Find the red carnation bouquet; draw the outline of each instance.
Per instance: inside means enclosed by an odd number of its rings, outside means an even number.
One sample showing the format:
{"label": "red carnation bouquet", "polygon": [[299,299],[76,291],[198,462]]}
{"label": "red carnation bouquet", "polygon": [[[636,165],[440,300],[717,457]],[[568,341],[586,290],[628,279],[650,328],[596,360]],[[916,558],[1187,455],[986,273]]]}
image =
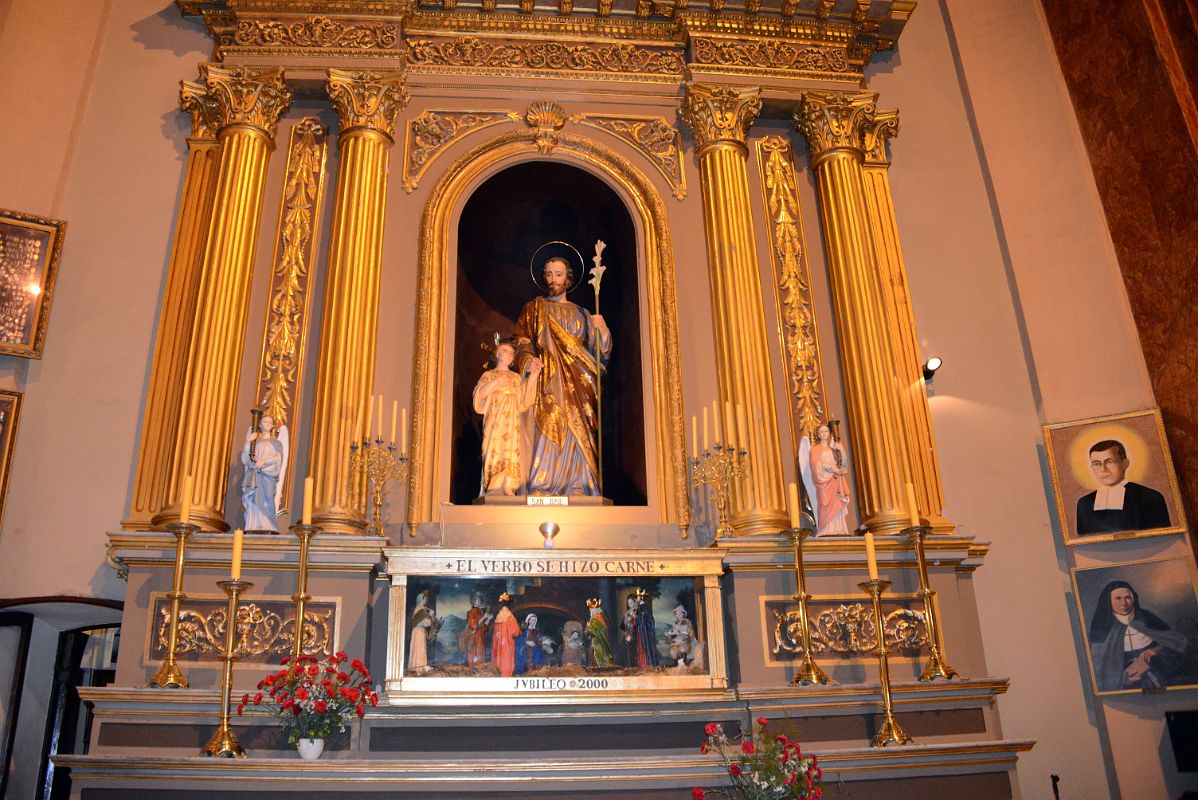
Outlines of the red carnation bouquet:
{"label": "red carnation bouquet", "polygon": [[719,789],[707,790],[696,788],[692,790],[693,800],[702,800],[708,796],[719,796],[741,800],[819,800],[822,796],[822,789],[819,785],[821,771],[815,756],[802,754],[799,744],[791,741],[783,734],[769,735],[767,718],[759,717],[754,727],[754,735],[730,739],[720,724],[710,723],[705,727],[706,740],[700,747],[701,753],[717,752],[722,759],[732,782],[732,791]]}
{"label": "red carnation bouquet", "polygon": [[300,739],[325,739],[335,730],[345,731],[347,722],[355,716],[363,718],[367,706],[377,706],[378,696],[370,684],[370,672],[359,659],[350,660],[344,652],[338,652],[323,659],[305,655],[300,656],[291,664],[289,656],[282,659],[283,668],[258,682],[256,695],[244,694],[237,708],[239,716],[248,705],[266,706],[281,720],[284,727],[289,730],[289,743],[294,744]]}

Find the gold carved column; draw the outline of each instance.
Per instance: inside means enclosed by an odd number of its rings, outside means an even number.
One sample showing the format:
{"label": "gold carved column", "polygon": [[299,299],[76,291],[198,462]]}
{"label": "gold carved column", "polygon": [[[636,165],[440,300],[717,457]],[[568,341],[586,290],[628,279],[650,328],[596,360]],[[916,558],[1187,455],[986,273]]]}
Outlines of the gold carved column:
{"label": "gold carved column", "polygon": [[340,163],[330,239],[309,468],[315,487],[313,523],[325,530],[346,533],[360,532],[364,525],[364,499],[359,476],[350,476],[348,444],[357,433],[355,427],[373,388],[388,160],[398,114],[409,102],[401,72],[394,70],[364,72],[329,69],[328,93],[340,118]]}
{"label": "gold carved column", "polygon": [[[715,329],[716,360],[721,410],[725,401],[744,408],[748,424],[748,442],[736,442],[749,450],[750,473],[737,487],[733,499],[733,525],[738,535],[774,534],[787,525],[777,419],[773,399],[773,379],[769,357],[758,262],[752,221],[747,172],[747,133],[761,108],[760,89],[725,87],[688,83],[680,113],[694,134],[699,165]],[[722,419],[727,433],[734,429],[734,420]]]}
{"label": "gold carved column", "polygon": [[268,163],[279,116],[289,107],[291,96],[279,68],[222,67],[208,64],[202,67],[208,97],[216,106],[219,148],[218,163],[194,309],[194,320],[183,377],[177,428],[165,491],[166,504],[152,519],[156,527],[179,519],[180,493],[186,474],[194,476],[192,522],[208,529],[226,530],[223,505],[235,422],[235,404],[244,344],[248,301]]}
{"label": "gold carved column", "polygon": [[905,484],[910,480],[912,461],[905,435],[899,378],[894,363],[892,320],[877,262],[863,180],[863,139],[865,127],[873,122],[877,95],[872,92],[812,91],[805,92],[795,118],[796,127],[807,139],[811,168],[816,172],[818,197],[836,321],[854,464],[853,472],[862,520],[874,533],[892,533],[907,527]]}
{"label": "gold carved column", "polygon": [[148,388],[131,504],[128,516],[121,525],[128,529],[145,529],[163,505],[164,484],[168,476],[177,430],[188,348],[191,338],[203,251],[213,193],[219,150],[217,138],[218,105],[201,83],[180,81],[180,107],[191,115],[192,133],[188,140],[188,157],[178,212],[178,220],[157,331],[150,383]]}
{"label": "gold carved column", "polygon": [[949,533],[955,528],[943,515],[944,498],[932,429],[922,365],[923,361],[918,341],[888,174],[890,165],[886,144],[899,130],[898,111],[878,111],[864,129],[864,152],[863,173],[865,196],[885,302],[890,311],[894,367],[900,392],[904,432],[911,457],[912,480],[921,517],[938,533]]}

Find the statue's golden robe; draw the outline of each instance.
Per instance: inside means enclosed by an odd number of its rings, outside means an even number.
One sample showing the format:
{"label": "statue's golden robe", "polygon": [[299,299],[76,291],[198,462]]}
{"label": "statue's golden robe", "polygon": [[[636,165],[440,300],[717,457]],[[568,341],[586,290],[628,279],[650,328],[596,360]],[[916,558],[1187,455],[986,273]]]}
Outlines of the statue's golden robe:
{"label": "statue's golden robe", "polygon": [[[527,493],[540,496],[600,495],[597,444],[596,378],[610,354],[612,346],[610,336],[604,339],[592,325],[590,312],[564,299],[537,298],[525,306],[516,322],[517,365],[522,374],[529,358],[535,356],[543,362],[531,429],[531,457]],[[596,362],[595,345],[598,341],[601,363]]]}
{"label": "statue's golden robe", "polygon": [[[503,490],[505,478],[510,479],[513,486],[521,488],[525,485],[529,460],[527,446],[521,428],[521,418],[532,406],[535,389],[533,382],[508,369],[496,368],[484,372],[476,385],[473,396],[474,411],[484,416],[483,471],[480,495]],[[485,393],[481,391],[498,384]]]}

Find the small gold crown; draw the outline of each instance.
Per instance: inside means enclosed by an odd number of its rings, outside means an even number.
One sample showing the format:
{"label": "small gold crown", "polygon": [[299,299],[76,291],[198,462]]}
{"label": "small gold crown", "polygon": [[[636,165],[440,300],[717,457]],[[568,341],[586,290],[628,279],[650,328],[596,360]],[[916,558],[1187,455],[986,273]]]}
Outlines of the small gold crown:
{"label": "small gold crown", "polygon": [[590,598],[586,600],[587,608],[597,608],[601,607],[601,598]]}
{"label": "small gold crown", "polygon": [[512,599],[511,595],[505,591],[499,596],[498,601],[500,603],[511,603]]}
{"label": "small gold crown", "polygon": [[635,590],[635,595],[639,598],[645,598],[649,597],[649,592],[642,587]]}

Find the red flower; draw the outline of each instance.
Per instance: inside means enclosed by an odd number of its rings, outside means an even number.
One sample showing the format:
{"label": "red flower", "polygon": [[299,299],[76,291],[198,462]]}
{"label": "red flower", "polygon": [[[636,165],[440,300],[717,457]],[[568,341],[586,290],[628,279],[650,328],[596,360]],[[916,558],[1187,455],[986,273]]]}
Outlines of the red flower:
{"label": "red flower", "polygon": [[371,679],[369,671],[364,665],[359,671],[365,681],[370,681]]}
{"label": "red flower", "polygon": [[284,655],[280,660],[280,664],[285,664],[289,663],[290,659],[290,655]]}
{"label": "red flower", "polygon": [[354,688],[348,688],[345,695],[348,700],[352,703],[357,703],[360,697],[360,693],[358,689]]}
{"label": "red flower", "polygon": [[243,704],[238,704],[236,712],[239,717],[243,714],[243,708],[244,708]]}
{"label": "red flower", "polygon": [[309,692],[305,688],[301,687],[296,690],[294,694],[295,698],[299,700],[305,700],[309,698]]}
{"label": "red flower", "polygon": [[785,747],[788,743],[788,738],[783,734],[779,734],[775,736],[775,740],[781,744]]}
{"label": "red flower", "polygon": [[715,736],[720,730],[720,726],[715,723],[708,723],[705,727],[705,734],[708,736]]}
{"label": "red flower", "polygon": [[348,674],[344,672],[337,672],[337,680],[342,683],[348,683],[350,679]]}
{"label": "red flower", "polygon": [[364,718],[365,712],[365,706],[360,704],[356,706],[356,713],[359,718]]}
{"label": "red flower", "polygon": [[820,800],[822,797],[822,788],[814,788],[810,796],[812,800]]}
{"label": "red flower", "polygon": [[329,698],[335,699],[338,695],[338,691],[336,687],[330,682],[326,688],[326,692]]}
{"label": "red flower", "polygon": [[817,766],[813,766],[808,774],[811,775],[813,780],[819,780],[822,775],[822,770]]}
{"label": "red flower", "polygon": [[263,699],[263,695],[262,692],[257,692],[253,699],[253,703],[256,705],[261,703]]}
{"label": "red flower", "polygon": [[336,667],[331,665],[325,667],[325,672],[332,674],[334,674],[338,671]]}
{"label": "red flower", "polygon": [[768,724],[768,720],[764,717],[758,717],[756,721],[759,726],[766,727]]}
{"label": "red flower", "polygon": [[743,741],[741,747],[742,751],[746,754],[754,754],[756,751],[756,747],[752,741]]}
{"label": "red flower", "polygon": [[742,769],[740,765],[736,763],[734,763],[729,766],[728,770],[731,777],[738,777],[742,774]]}
{"label": "red flower", "polygon": [[327,703],[323,700],[316,700],[314,704],[314,708],[315,712],[320,713],[325,713],[327,710]]}
{"label": "red flower", "polygon": [[320,670],[319,666],[316,664],[311,664],[307,669],[307,674],[312,677],[314,677],[319,674]]}
{"label": "red flower", "polygon": [[704,800],[705,794],[704,790],[701,788],[695,787],[697,788],[692,789],[692,796],[693,800]]}
{"label": "red flower", "polygon": [[783,750],[780,757],[780,763],[785,764],[789,762],[790,758],[788,754]]}
{"label": "red flower", "polygon": [[334,655],[331,660],[334,663],[340,663],[348,660],[348,656],[342,651],[337,651]]}
{"label": "red flower", "polygon": [[241,705],[243,705],[249,702],[249,693],[244,693],[241,700]]}
{"label": "red flower", "polygon": [[293,700],[289,698],[284,698],[280,703],[280,709],[288,709],[294,706],[295,704]]}
{"label": "red flower", "polygon": [[797,776],[796,772],[789,772],[786,776],[783,781],[784,785],[788,786],[793,784]]}
{"label": "red flower", "polygon": [[298,705],[293,705],[292,710],[295,716],[299,716],[302,711],[301,707]]}
{"label": "red flower", "polygon": [[304,667],[300,664],[296,663],[292,669],[292,673],[297,676],[304,674]]}
{"label": "red flower", "polygon": [[371,692],[370,703],[372,707],[376,707],[378,703],[378,697],[377,693]]}
{"label": "red flower", "polygon": [[351,668],[356,671],[361,672],[365,671],[365,667],[362,661],[356,658],[351,661]]}
{"label": "red flower", "polygon": [[707,754],[710,748],[708,743],[706,741],[700,745],[700,752],[703,754]]}

